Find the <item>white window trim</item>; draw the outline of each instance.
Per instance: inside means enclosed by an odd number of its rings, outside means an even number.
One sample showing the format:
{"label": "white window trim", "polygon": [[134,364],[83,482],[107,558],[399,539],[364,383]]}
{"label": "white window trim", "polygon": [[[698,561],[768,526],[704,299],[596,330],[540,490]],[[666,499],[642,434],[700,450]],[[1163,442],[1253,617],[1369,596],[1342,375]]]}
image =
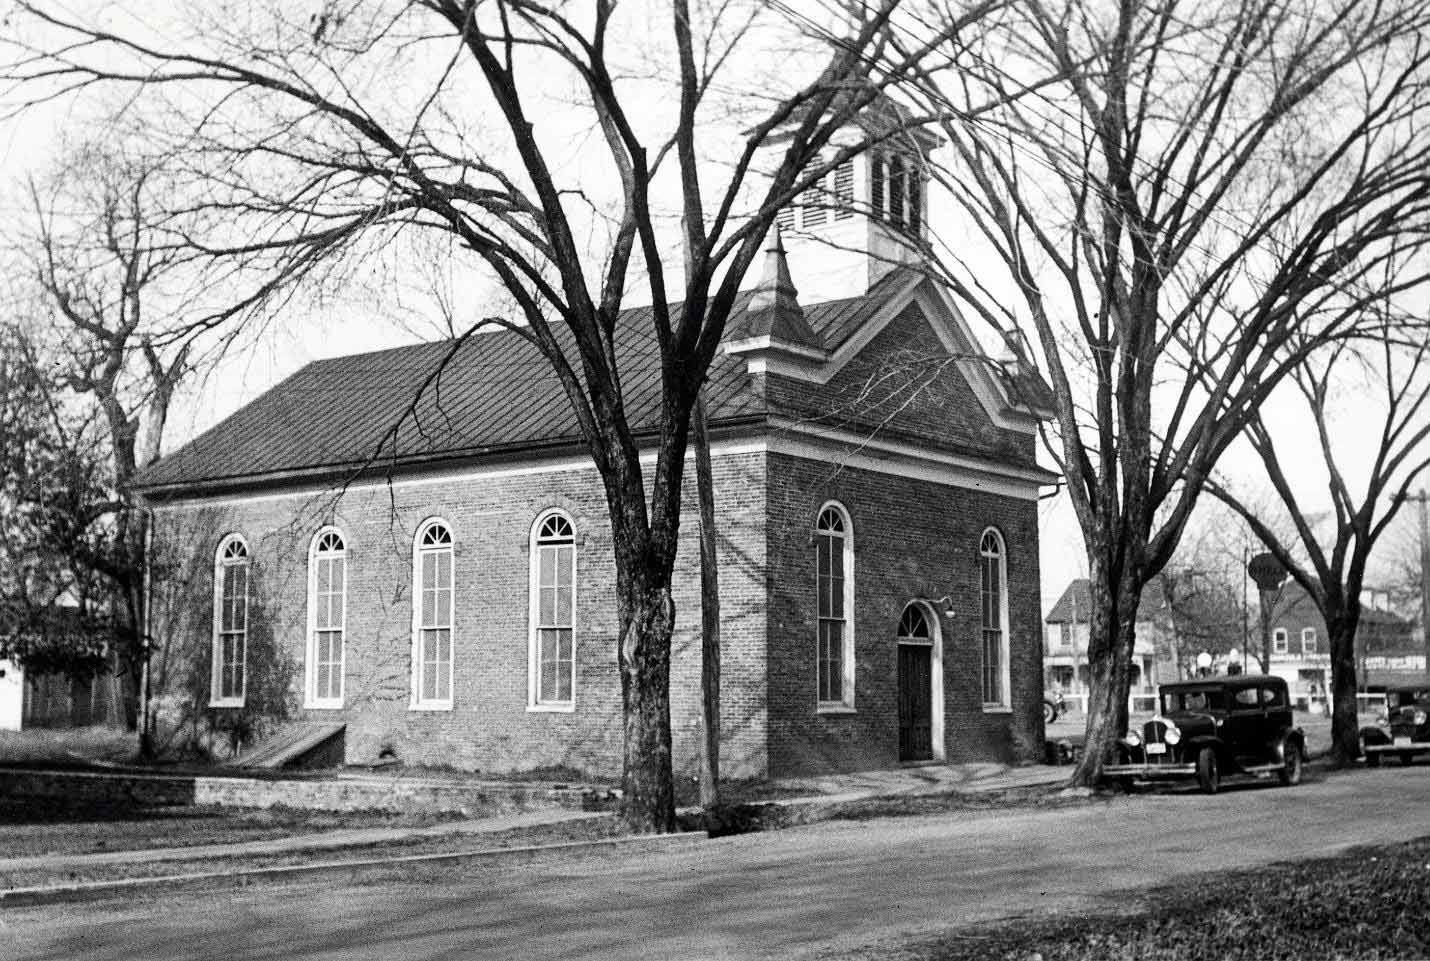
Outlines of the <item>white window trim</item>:
{"label": "white window trim", "polygon": [[[455,578],[455,533],[452,525],[442,517],[429,517],[418,526],[413,538],[411,572],[411,601],[412,611],[411,634],[411,685],[409,711],[452,711],[454,707],[454,673],[457,632]],[[422,620],[421,578],[422,540],[428,529],[439,525],[446,528],[452,542],[448,546],[452,559],[449,584],[452,590],[451,631],[451,657],[448,664],[448,698],[422,700],[422,659],[421,642]]]}
{"label": "white window trim", "polygon": [[[1317,630],[1313,627],[1307,627],[1302,629],[1301,636],[1301,646],[1303,654],[1313,654],[1317,652],[1318,641]],[[1309,647],[1307,646],[1308,638],[1310,643]]]}
{"label": "white window trim", "polygon": [[1272,633],[1272,652],[1276,654],[1284,654],[1289,653],[1289,637],[1286,629],[1277,627]]}
{"label": "white window trim", "polygon": [[[579,677],[577,668],[579,661],[576,654],[578,644],[577,615],[579,608],[578,583],[579,555],[576,523],[569,513],[558,508],[549,508],[539,513],[529,529],[528,552],[528,694],[527,711],[531,713],[575,713]],[[571,699],[567,701],[542,701],[538,700],[539,690],[540,653],[538,632],[539,610],[539,570],[537,537],[543,523],[552,516],[561,516],[570,526],[573,534],[572,569],[572,660]]]}
{"label": "white window trim", "polygon": [[[249,609],[251,597],[250,583],[252,574],[252,553],[246,540],[241,534],[233,533],[221,538],[214,559],[213,619],[211,639],[211,681],[209,706],[217,708],[244,707],[246,700],[247,665],[246,658],[249,627]],[[243,676],[242,691],[238,697],[221,697],[217,694],[221,686],[222,656],[222,621],[224,554],[230,545],[236,542],[244,547],[248,572],[244,579],[245,591],[243,638]]]}
{"label": "white window trim", "polygon": [[1011,627],[1009,619],[1008,576],[1008,556],[1006,540],[996,527],[988,526],[979,535],[979,610],[980,698],[982,694],[983,625],[981,621],[982,601],[982,541],[991,533],[998,542],[999,550],[998,572],[999,576],[1001,688],[1004,700],[993,702],[984,701],[982,705],[985,714],[1011,713]]}
{"label": "white window trim", "polygon": [[815,569],[814,596],[816,601],[815,620],[815,646],[816,714],[857,714],[855,695],[854,635],[855,631],[854,587],[855,573],[854,532],[850,513],[843,504],[835,500],[829,500],[822,504],[815,514],[815,529],[817,537],[819,519],[827,509],[836,510],[843,520],[844,598],[845,628],[843,635],[842,666],[842,699],[835,701],[818,700],[819,621],[818,604],[819,592],[817,550]]}
{"label": "white window trim", "polygon": [[[318,710],[342,709],[345,696],[345,662],[347,631],[347,604],[350,568],[348,561],[349,551],[349,540],[345,532],[335,526],[328,525],[319,529],[311,540],[308,554],[307,631],[304,708]],[[343,576],[341,633],[342,637],[337,668],[339,692],[337,698],[319,698],[316,694],[318,649],[316,615],[317,574],[316,564],[318,544],[324,536],[331,533],[336,534],[342,541]]]}

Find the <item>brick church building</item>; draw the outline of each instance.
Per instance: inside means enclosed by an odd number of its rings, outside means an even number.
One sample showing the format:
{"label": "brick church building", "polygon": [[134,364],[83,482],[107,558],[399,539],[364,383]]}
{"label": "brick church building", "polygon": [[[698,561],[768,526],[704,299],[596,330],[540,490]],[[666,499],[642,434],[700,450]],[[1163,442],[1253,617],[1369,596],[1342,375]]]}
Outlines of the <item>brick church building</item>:
{"label": "brick church building", "polygon": [[[349,764],[393,757],[408,764],[494,772],[545,769],[616,775],[622,754],[612,544],[602,489],[565,398],[538,352],[518,336],[503,332],[313,362],[142,474],[137,485],[154,518],[150,612],[155,703],[163,723],[198,736],[222,730],[243,741],[295,720],[342,724],[341,752]],[[925,762],[1023,758],[1041,753],[1043,684],[1037,495],[1054,477],[1035,463],[1036,426],[1049,410],[1048,390],[1015,343],[997,363],[986,356],[944,288],[917,269],[908,238],[925,230],[927,206],[918,156],[927,143],[857,157],[831,175],[818,201],[787,209],[735,313],[707,386],[721,568],[723,773],[732,778],[835,772]],[[676,590],[678,619],[672,670],[672,721],[677,768],[693,768],[699,741],[699,550],[691,475]],[[631,420],[653,424],[658,369],[648,308],[625,312],[617,333]]]}

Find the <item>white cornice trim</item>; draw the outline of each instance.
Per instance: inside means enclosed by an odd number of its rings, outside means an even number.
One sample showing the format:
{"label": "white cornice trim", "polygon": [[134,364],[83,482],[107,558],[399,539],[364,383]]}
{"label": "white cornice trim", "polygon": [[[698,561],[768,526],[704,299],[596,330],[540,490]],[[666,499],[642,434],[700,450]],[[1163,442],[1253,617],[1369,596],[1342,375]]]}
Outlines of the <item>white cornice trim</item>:
{"label": "white cornice trim", "polygon": [[[1036,500],[1040,487],[1053,483],[1056,475],[1041,468],[1014,467],[994,460],[947,453],[905,442],[867,438],[857,434],[783,418],[772,418],[765,437],[719,439],[711,444],[712,458],[758,453],[778,453],[827,463],[835,467],[848,467],[917,479],[952,487],[984,491],[1025,500]],[[344,486],[311,481],[301,486],[267,492],[182,495],[152,504],[155,512],[334,496],[337,492],[356,493],[392,488],[413,488],[473,480],[517,477],[576,471],[595,471],[594,463],[587,457],[574,456],[490,465],[471,465],[427,471],[420,476],[367,479]],[[642,464],[654,465],[657,452],[650,450],[641,453]]]}
{"label": "white cornice trim", "polygon": [[723,347],[724,353],[737,355],[770,353],[785,354],[808,361],[823,364],[830,356],[826,350],[793,343],[767,335],[762,335],[725,343]]}
{"label": "white cornice trim", "polygon": [[772,419],[769,452],[787,454],[830,463],[838,467],[851,467],[913,478],[966,489],[974,489],[1027,500],[1037,500],[1040,487],[1054,483],[1056,475],[1043,469],[1011,466],[992,460],[952,454],[901,442],[865,438],[851,432],[829,429],[786,419]]}
{"label": "white cornice trim", "polygon": [[[496,464],[447,467],[436,466],[423,470],[420,476],[385,477],[365,479],[348,483],[308,480],[285,489],[249,494],[226,492],[219,494],[176,494],[150,504],[155,512],[196,506],[221,506],[234,504],[333,496],[337,492],[359,492],[392,488],[417,488],[431,485],[479,479],[516,477],[596,469],[594,462],[586,454],[548,458],[536,457]],[[767,446],[762,438],[732,438],[711,441],[711,457],[765,452]],[[654,466],[658,453],[652,449],[640,452],[640,462],[646,466]],[[694,461],[694,449],[687,451],[686,461]],[[251,482],[255,487],[264,483],[261,478]]]}

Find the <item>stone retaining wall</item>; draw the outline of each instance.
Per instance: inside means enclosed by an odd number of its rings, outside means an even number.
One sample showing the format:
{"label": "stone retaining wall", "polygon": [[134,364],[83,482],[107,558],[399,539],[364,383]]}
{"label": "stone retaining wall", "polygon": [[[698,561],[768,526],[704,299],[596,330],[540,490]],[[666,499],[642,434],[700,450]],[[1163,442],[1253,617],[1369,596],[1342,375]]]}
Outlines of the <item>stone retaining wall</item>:
{"label": "stone retaining wall", "polygon": [[61,800],[119,804],[169,806],[194,804],[250,808],[283,807],[337,811],[427,811],[461,813],[473,817],[523,810],[555,807],[599,811],[615,801],[616,791],[531,785],[429,781],[391,777],[285,779],[11,769],[0,768],[0,798]]}

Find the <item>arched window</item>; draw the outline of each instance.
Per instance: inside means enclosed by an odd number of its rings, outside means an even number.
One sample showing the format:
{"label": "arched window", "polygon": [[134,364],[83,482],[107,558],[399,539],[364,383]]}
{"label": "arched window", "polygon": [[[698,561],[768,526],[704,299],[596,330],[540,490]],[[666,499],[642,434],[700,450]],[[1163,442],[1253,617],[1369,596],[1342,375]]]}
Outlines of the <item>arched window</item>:
{"label": "arched window", "polygon": [[815,528],[817,615],[817,707],[823,710],[851,709],[854,703],[853,624],[853,532],[847,513],[839,504],[829,503],[820,509]]}
{"label": "arched window", "polygon": [[220,707],[241,707],[244,703],[246,688],[246,647],[248,624],[250,558],[246,543],[240,535],[234,534],[222,539],[216,553],[214,587],[214,626],[210,705]]}
{"label": "arched window", "polygon": [[529,706],[537,709],[574,710],[575,539],[573,523],[565,514],[552,511],[540,516],[532,528],[530,587]]}
{"label": "arched window", "polygon": [[982,691],[985,708],[1005,708],[1010,706],[1009,693],[1009,652],[1007,622],[1006,558],[1002,537],[991,527],[983,533],[980,545],[980,600],[983,672],[982,677]]}
{"label": "arched window", "polygon": [[928,620],[921,607],[916,604],[909,604],[905,609],[899,623],[898,632],[898,640],[910,642],[929,642],[933,639]]}
{"label": "arched window", "polygon": [[414,622],[412,706],[418,709],[446,710],[452,707],[454,596],[454,556],[452,531],[444,521],[433,519],[420,526],[415,539],[413,580]]}
{"label": "arched window", "polygon": [[309,567],[307,707],[332,708],[341,707],[343,699],[344,649],[346,614],[346,546],[342,533],[332,527],[319,530],[310,547]]}

